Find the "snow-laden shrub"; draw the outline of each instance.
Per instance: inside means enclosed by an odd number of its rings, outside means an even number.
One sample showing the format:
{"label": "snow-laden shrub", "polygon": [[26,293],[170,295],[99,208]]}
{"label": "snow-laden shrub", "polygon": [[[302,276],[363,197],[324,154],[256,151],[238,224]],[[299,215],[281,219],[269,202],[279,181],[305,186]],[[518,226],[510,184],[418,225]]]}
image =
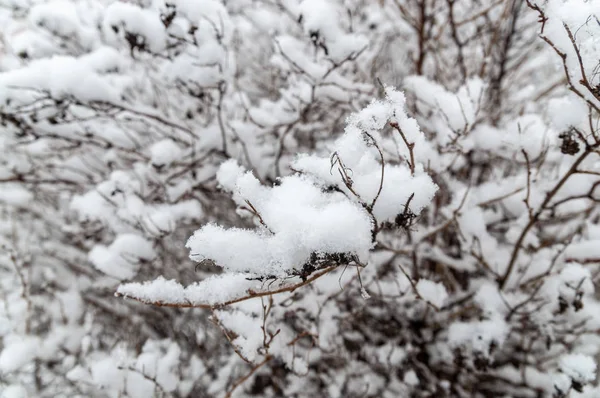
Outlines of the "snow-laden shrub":
{"label": "snow-laden shrub", "polygon": [[526,1],[418,0],[127,0],[9,0],[0,7],[0,349],[0,397],[430,397],[595,397],[600,323],[596,285],[600,260],[599,154],[600,78],[600,2],[571,0]]}

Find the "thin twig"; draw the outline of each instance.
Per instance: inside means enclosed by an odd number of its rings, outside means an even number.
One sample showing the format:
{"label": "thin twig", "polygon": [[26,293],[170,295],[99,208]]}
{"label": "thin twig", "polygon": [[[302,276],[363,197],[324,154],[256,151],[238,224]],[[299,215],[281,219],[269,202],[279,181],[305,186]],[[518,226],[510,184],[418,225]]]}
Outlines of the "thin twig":
{"label": "thin twig", "polygon": [[257,370],[268,362],[274,357],[267,355],[263,361],[256,365],[245,375],[236,381],[232,387],[227,393],[224,398],[230,398],[235,390],[237,388],[251,377]]}
{"label": "thin twig", "polygon": [[370,139],[375,147],[379,153],[381,161],[381,173],[380,182],[377,193],[373,200],[369,206],[371,210],[373,209],[379,197],[383,187],[384,180],[385,166],[385,162],[383,154],[376,140],[369,133],[365,132],[364,133],[365,135],[370,138]]}
{"label": "thin twig", "polygon": [[528,210],[529,215],[530,219],[533,217],[533,210],[530,205],[529,200],[530,202],[531,186],[531,167],[529,157],[527,153],[523,148],[522,151],[526,161],[527,173],[526,197],[523,200]]}
{"label": "thin twig", "polygon": [[400,127],[397,122],[391,122],[390,125],[392,127],[399,133],[405,144],[409,152],[410,161],[408,161],[411,172],[411,175],[415,176],[414,175],[415,171],[414,148],[414,143],[410,143],[407,139],[404,133]]}

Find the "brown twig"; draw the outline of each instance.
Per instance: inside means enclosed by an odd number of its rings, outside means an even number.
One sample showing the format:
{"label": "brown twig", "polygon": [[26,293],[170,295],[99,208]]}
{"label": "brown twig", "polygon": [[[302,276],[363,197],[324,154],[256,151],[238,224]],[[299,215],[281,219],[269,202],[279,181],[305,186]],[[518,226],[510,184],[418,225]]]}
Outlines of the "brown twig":
{"label": "brown twig", "polygon": [[231,337],[229,333],[220,321],[215,311],[216,310],[212,310],[212,317],[210,320],[221,330],[223,334],[226,338],[234,351],[238,356],[240,358],[245,362],[250,364],[251,363],[250,359],[246,358],[239,349],[233,342],[234,338]]}
{"label": "brown twig", "polygon": [[528,210],[529,215],[530,219],[533,217],[533,210],[530,205],[529,200],[530,202],[531,186],[531,167],[529,157],[527,153],[524,149],[522,149],[522,153],[524,156],[526,161],[527,173],[527,174],[526,196],[523,200]]}
{"label": "brown twig", "polygon": [[260,224],[264,227],[272,234],[273,234],[273,232],[267,225],[264,221],[262,217],[258,211],[252,204],[249,200],[245,200],[245,203],[250,207],[249,211],[259,219]]}
{"label": "brown twig", "polygon": [[410,161],[408,161],[409,166],[411,171],[411,175],[415,176],[414,175],[415,171],[414,148],[414,143],[409,143],[404,133],[396,121],[389,124],[393,128],[399,133],[403,140],[409,152]]}
{"label": "brown twig", "polygon": [[273,357],[269,355],[270,356],[266,356],[264,360],[258,364],[253,367],[248,373],[236,381],[232,387],[227,393],[224,398],[230,398],[235,390],[237,388],[250,378],[256,371],[272,359]]}
{"label": "brown twig", "polygon": [[375,146],[375,147],[379,153],[381,161],[381,173],[380,182],[377,193],[376,194],[373,200],[369,206],[369,208],[371,211],[374,207],[379,197],[383,187],[385,170],[385,162],[383,154],[379,146],[374,138],[369,133],[365,132],[364,133],[372,142],[373,146]]}

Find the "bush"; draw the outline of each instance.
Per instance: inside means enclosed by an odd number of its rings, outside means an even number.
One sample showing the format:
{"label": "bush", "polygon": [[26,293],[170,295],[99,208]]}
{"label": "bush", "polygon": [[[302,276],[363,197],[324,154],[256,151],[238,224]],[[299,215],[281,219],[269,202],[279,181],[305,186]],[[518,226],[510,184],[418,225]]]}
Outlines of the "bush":
{"label": "bush", "polygon": [[202,1],[12,0],[1,7],[0,134],[0,294],[0,387],[2,398],[17,397],[512,397],[598,397],[596,358],[600,348],[600,302],[595,294],[600,258],[600,162],[599,0],[496,1],[489,0],[206,0]]}

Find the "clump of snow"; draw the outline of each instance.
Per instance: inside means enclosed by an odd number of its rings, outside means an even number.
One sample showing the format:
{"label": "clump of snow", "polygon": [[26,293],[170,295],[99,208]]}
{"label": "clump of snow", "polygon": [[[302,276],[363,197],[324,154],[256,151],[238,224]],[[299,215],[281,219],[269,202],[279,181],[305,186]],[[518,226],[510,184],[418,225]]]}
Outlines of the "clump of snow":
{"label": "clump of snow", "polygon": [[571,259],[578,261],[584,261],[588,259],[600,258],[600,238],[593,238],[589,240],[583,240],[578,242],[574,242],[569,245],[565,251],[565,256]]}
{"label": "clump of snow", "polygon": [[115,102],[119,101],[118,89],[112,86],[109,81],[100,75],[90,66],[74,57],[62,56],[52,56],[54,57],[32,61],[26,67],[0,74],[0,100],[6,102],[17,91],[20,97],[25,97],[33,95],[31,92],[24,96],[23,88],[34,88],[38,91],[46,90],[55,98],[64,98],[73,96],[83,101],[104,101]]}
{"label": "clump of snow", "polygon": [[192,0],[175,0],[167,2],[174,6],[175,10],[183,15],[192,22],[197,23],[200,31],[198,35],[201,41],[206,40],[206,36],[217,36],[226,43],[229,41],[232,33],[231,19],[225,6],[222,2],[215,0],[206,0],[199,2]]}
{"label": "clump of snow", "polygon": [[271,188],[264,187],[250,172],[240,175],[237,167],[229,161],[218,174],[220,184],[225,188],[233,189],[234,199],[240,207],[260,218],[259,229],[253,230],[236,228],[226,229],[213,224],[207,224],[195,233],[186,245],[191,251],[190,257],[198,262],[208,258],[228,271],[253,273],[259,275],[273,275],[284,276],[286,272],[301,268],[309,260],[312,253],[350,253],[365,261],[372,245],[370,234],[372,223],[367,213],[357,204],[347,199],[344,195],[325,193],[307,177],[295,175],[282,178],[280,184]]}
{"label": "clump of snow", "polygon": [[524,150],[532,160],[538,158],[541,154],[549,145],[553,144],[556,139],[557,134],[553,133],[544,123],[540,116],[531,114],[526,114],[519,117],[507,124],[506,129],[508,135],[505,139],[520,150]]}
{"label": "clump of snow", "polygon": [[124,394],[132,398],[144,398],[154,395],[157,388],[167,393],[175,392],[181,380],[178,367],[180,364],[181,348],[174,342],[166,338],[165,340],[147,340],[137,355],[133,356],[128,352],[123,344],[118,344],[109,355],[98,353],[87,369],[78,365],[68,372],[67,377],[73,381],[93,385],[104,390],[112,396],[118,396]]}
{"label": "clump of snow", "polygon": [[137,274],[141,262],[150,262],[155,256],[155,252],[150,242],[140,236],[133,234],[123,234],[118,236],[110,246],[97,245],[89,252],[89,259],[97,269],[108,275],[121,280],[131,279]]}
{"label": "clump of snow", "polygon": [[14,385],[9,385],[5,387],[3,387],[3,389],[0,393],[0,398],[28,398],[29,396],[25,387],[21,385],[13,384]]}
{"label": "clump of snow", "polygon": [[597,365],[592,357],[582,354],[569,354],[564,356],[560,359],[559,366],[561,371],[568,376],[575,382],[582,384],[586,384],[595,380],[596,376]]}
{"label": "clump of snow", "polygon": [[216,174],[217,181],[219,182],[220,186],[230,192],[234,192],[238,179],[247,171],[234,159],[230,159],[221,164]]}
{"label": "clump of snow", "polygon": [[566,375],[562,373],[558,373],[554,375],[553,380],[553,384],[554,388],[560,392],[560,393],[565,394],[571,389],[572,384],[572,380]]}
{"label": "clump of snow", "polygon": [[455,93],[449,92],[442,86],[422,76],[410,76],[405,79],[404,87],[416,95],[418,99],[433,108],[438,112],[443,115],[447,122],[441,131],[437,132],[442,144],[446,144],[452,131],[459,132],[474,124],[479,109],[483,91],[485,88],[484,82],[478,78],[471,79]]}
{"label": "clump of snow", "polygon": [[122,390],[125,383],[125,375],[120,371],[112,358],[108,357],[107,358],[93,362],[91,366],[91,374],[94,383],[100,387],[110,390]]}
{"label": "clump of snow", "polygon": [[87,65],[100,74],[107,74],[113,72],[120,71],[125,67],[126,63],[121,54],[114,48],[106,46],[101,46],[93,51],[84,55],[79,58],[79,61]]}
{"label": "clump of snow", "polygon": [[586,119],[587,113],[587,108],[584,102],[577,98],[573,94],[558,98],[551,99],[548,103],[548,117],[555,128],[561,131],[566,130],[572,126],[578,126],[582,121]]}
{"label": "clump of snow", "polygon": [[168,166],[174,161],[181,158],[182,154],[182,150],[173,140],[169,139],[165,139],[155,143],[150,147],[151,161],[152,165],[156,167],[162,167]]}
{"label": "clump of snow", "polygon": [[0,372],[5,374],[15,371],[29,363],[36,358],[36,356],[40,347],[40,342],[39,338],[30,336],[10,335],[3,338],[4,347],[0,354]]}
{"label": "clump of snow", "polygon": [[[152,393],[155,387],[147,378],[155,379],[157,384],[166,392],[173,392],[177,387],[180,380],[176,372],[181,352],[180,346],[173,342],[171,344],[148,340],[144,346],[142,352],[137,358],[133,367],[137,372],[133,371],[129,372],[127,383],[128,392],[131,396],[134,389],[136,393],[135,396],[142,398]],[[145,384],[146,389],[141,388]],[[165,348],[165,343],[169,344]]]}
{"label": "clump of snow", "polygon": [[226,274],[224,275],[215,275],[185,287],[173,280],[167,280],[161,276],[154,280],[142,283],[130,283],[120,285],[117,290],[117,294],[126,297],[134,298],[143,302],[197,305],[218,305],[247,295],[248,290],[259,291],[262,286],[256,281],[248,280],[249,274]]}
{"label": "clump of snow", "polygon": [[67,37],[78,41],[87,47],[91,46],[94,40],[95,34],[92,30],[83,26],[78,14],[77,5],[72,2],[61,0],[56,0],[41,4],[37,4],[31,8],[29,15],[29,19],[31,23],[45,29],[58,36]]}
{"label": "clump of snow", "polygon": [[[178,222],[183,220],[198,219],[202,214],[202,208],[196,200],[180,200],[176,203],[152,205],[144,202],[141,198],[141,182],[139,173],[126,173],[122,171],[116,171],[111,174],[110,179],[99,184],[93,190],[81,195],[74,195],[69,206],[78,214],[80,222],[99,221],[119,232],[130,233],[130,225],[141,225],[147,233],[153,236],[160,236],[172,231]],[[189,189],[189,184],[180,184],[179,188],[174,186],[170,193],[175,196],[181,194],[180,189],[184,191]]]}
{"label": "clump of snow", "polygon": [[419,379],[416,373],[412,370],[406,372],[403,379],[404,382],[412,386],[415,386],[419,384]]}
{"label": "clump of snow", "polygon": [[306,35],[310,37],[317,44],[321,43],[326,49],[327,55],[336,60],[341,60],[364,47],[368,44],[366,38],[355,34],[346,34],[340,23],[343,14],[343,10],[336,6],[334,2],[328,2],[320,0],[303,0],[298,7],[298,12]]}
{"label": "clump of snow", "polygon": [[167,280],[161,276],[152,281],[147,281],[142,284],[134,283],[123,284],[118,287],[117,294],[127,297],[132,297],[144,302],[166,302],[176,304],[182,304],[186,302],[184,289],[181,284],[174,280]]}
{"label": "clump of snow", "polygon": [[157,14],[151,10],[141,8],[134,4],[122,2],[115,2],[106,8],[103,24],[105,34],[109,39],[113,41],[127,33],[137,35],[136,40],[137,45],[145,47],[153,52],[160,52],[167,46],[167,34],[165,28]]}
{"label": "clump of snow", "polygon": [[503,128],[498,128],[488,125],[482,124],[475,127],[471,135],[475,145],[478,149],[490,151],[494,151],[506,158],[514,158],[516,153],[520,162],[525,162],[522,151],[526,152],[530,160],[536,159],[550,146],[555,144],[557,139],[557,134],[545,124],[540,116],[533,114],[525,114],[509,121]]}
{"label": "clump of snow", "polygon": [[494,317],[494,318],[477,322],[456,322],[449,326],[448,337],[449,343],[452,348],[461,348],[469,351],[487,356],[491,355],[492,346],[500,347],[504,342],[509,332],[509,325],[500,317]]}
{"label": "clump of snow", "polygon": [[[372,213],[379,222],[391,221],[399,214],[404,212],[408,199],[412,197],[408,207],[413,214],[418,215],[424,207],[430,203],[437,189],[430,176],[425,173],[420,165],[415,165],[414,176],[406,165],[385,165],[383,186],[380,193],[381,173],[380,156],[374,144],[382,141],[379,131],[388,123],[396,124],[408,141],[416,146],[425,139],[414,119],[408,117],[404,110],[405,99],[403,94],[390,87],[386,89],[386,98],[381,101],[374,101],[363,110],[349,117],[345,133],[332,145],[335,151],[333,155],[327,158],[314,155],[302,155],[291,164],[294,169],[314,176],[325,186],[335,186],[352,197],[353,196],[340,173],[345,172],[352,180],[352,189],[364,204],[370,204],[377,197]],[[403,142],[399,147],[399,151],[406,161],[412,161],[409,151]]]}
{"label": "clump of snow", "polygon": [[591,296],[595,291],[591,273],[589,269],[577,263],[568,263],[556,278],[549,278],[546,282],[545,290],[548,296],[555,299],[559,296],[563,302],[574,304],[577,308],[580,301],[586,296]]}
{"label": "clump of snow", "polygon": [[420,279],[416,285],[416,289],[420,297],[437,308],[441,308],[448,297],[448,294],[443,284],[434,282],[430,280],[424,279]]}
{"label": "clump of snow", "polygon": [[30,202],[33,198],[33,194],[27,189],[20,185],[14,184],[4,183],[0,192],[0,202],[12,205],[18,205],[23,206]]}

